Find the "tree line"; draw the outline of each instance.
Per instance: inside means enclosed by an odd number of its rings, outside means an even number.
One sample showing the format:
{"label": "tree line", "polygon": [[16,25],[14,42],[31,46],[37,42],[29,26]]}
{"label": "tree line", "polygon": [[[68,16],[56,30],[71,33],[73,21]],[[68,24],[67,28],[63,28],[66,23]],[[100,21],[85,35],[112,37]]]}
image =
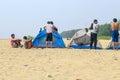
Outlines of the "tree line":
{"label": "tree line", "polygon": [[[111,36],[111,26],[110,25],[112,24],[108,23],[106,23],[101,25],[100,24],[99,29],[98,36]],[[82,29],[75,29],[73,30],[63,31],[61,34],[63,38],[72,38],[72,36],[78,31]],[[120,29],[120,20],[118,21],[119,23],[119,31]]]}

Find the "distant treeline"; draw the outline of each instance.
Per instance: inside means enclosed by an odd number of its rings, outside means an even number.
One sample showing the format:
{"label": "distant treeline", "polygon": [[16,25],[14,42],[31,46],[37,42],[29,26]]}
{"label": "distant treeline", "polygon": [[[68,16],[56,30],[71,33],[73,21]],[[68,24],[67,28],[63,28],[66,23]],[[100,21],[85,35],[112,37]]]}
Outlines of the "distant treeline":
{"label": "distant treeline", "polygon": [[[110,23],[106,23],[101,25],[100,24],[98,36],[111,36],[111,28]],[[72,36],[78,31],[82,29],[77,29],[73,30],[63,31],[61,34],[63,38],[72,38]],[[120,19],[119,21],[119,31],[120,29]]]}
{"label": "distant treeline", "polygon": [[72,36],[78,31],[82,29],[75,29],[73,30],[63,31],[61,34],[62,37],[65,38],[72,38]]}

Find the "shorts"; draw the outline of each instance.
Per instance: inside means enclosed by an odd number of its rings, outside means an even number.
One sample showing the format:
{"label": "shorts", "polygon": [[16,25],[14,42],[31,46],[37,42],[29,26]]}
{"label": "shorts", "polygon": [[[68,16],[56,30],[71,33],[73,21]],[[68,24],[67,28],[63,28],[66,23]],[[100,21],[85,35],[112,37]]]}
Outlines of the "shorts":
{"label": "shorts", "polygon": [[118,30],[113,30],[112,33],[112,42],[118,42],[119,33]]}
{"label": "shorts", "polygon": [[46,41],[52,41],[53,40],[52,33],[47,33],[46,37]]}

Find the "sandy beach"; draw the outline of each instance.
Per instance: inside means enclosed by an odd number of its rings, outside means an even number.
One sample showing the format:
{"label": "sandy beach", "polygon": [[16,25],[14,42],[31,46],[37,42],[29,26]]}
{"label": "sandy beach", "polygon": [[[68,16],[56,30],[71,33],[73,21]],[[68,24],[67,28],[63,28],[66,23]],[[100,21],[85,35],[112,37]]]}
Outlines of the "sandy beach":
{"label": "sandy beach", "polygon": [[[52,49],[48,49],[44,48],[45,49],[35,48],[30,49],[18,48],[11,48],[9,40],[0,40],[0,80],[120,80],[120,50],[116,51],[110,50],[104,50],[106,49],[100,50],[92,50],[86,49],[88,50],[80,49],[70,49],[66,48],[62,49],[56,48]],[[109,41],[105,40],[100,40],[100,41],[102,44],[102,45],[104,49],[107,45]],[[68,45],[69,41],[67,40],[65,40],[66,45]]]}

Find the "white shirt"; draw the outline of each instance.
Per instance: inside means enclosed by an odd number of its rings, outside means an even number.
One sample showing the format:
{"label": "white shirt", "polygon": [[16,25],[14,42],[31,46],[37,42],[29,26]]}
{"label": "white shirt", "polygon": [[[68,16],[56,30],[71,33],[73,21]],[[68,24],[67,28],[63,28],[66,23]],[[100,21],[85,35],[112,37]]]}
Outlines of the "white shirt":
{"label": "white shirt", "polygon": [[47,24],[45,27],[46,31],[46,33],[52,33],[52,25],[51,24]]}
{"label": "white shirt", "polygon": [[97,30],[99,25],[98,24],[94,24],[93,22],[93,29],[90,31],[93,33],[97,33]]}

